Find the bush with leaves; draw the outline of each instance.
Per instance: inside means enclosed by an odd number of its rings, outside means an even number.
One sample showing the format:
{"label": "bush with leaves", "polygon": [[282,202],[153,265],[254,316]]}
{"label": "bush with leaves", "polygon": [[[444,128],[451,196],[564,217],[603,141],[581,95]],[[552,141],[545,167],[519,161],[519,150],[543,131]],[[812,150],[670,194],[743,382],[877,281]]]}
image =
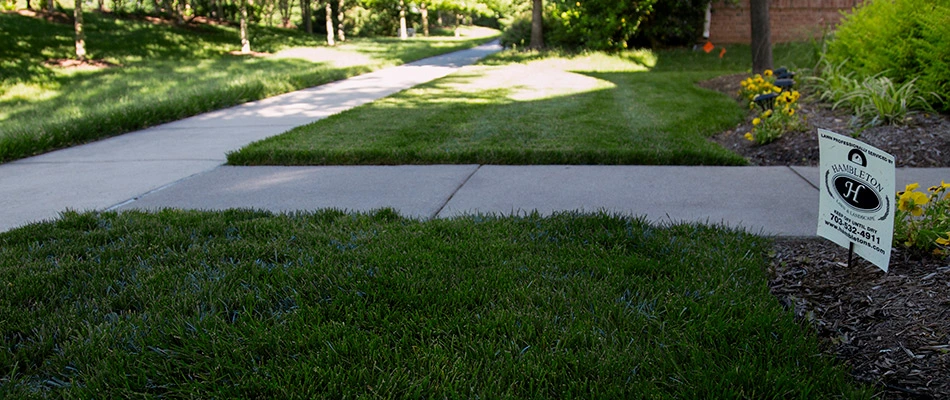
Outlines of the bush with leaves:
{"label": "bush with leaves", "polygon": [[891,0],[887,1],[865,1],[850,14],[846,16],[827,45],[825,57],[830,65],[835,65],[839,76],[854,73],[854,78],[860,82],[869,77],[875,76],[888,78],[898,87],[916,79],[915,83],[921,95],[935,108],[945,111],[950,111],[947,94],[950,94],[950,0]]}
{"label": "bush with leaves", "polygon": [[919,184],[915,183],[906,186],[905,190],[897,193],[898,210],[895,215],[894,245],[903,247],[922,253],[930,253],[943,257],[950,255],[950,184],[942,181],[940,185],[931,187],[925,192],[917,191]]}

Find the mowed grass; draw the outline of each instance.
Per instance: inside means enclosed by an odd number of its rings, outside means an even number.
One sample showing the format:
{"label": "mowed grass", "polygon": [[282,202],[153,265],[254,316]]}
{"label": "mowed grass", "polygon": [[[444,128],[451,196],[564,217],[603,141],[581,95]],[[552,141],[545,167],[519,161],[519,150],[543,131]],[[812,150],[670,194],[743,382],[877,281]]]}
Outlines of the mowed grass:
{"label": "mowed grass", "polygon": [[293,30],[255,26],[250,27],[252,50],[273,55],[268,57],[237,56],[229,53],[241,49],[238,34],[234,27],[203,25],[180,28],[144,20],[122,19],[97,13],[85,13],[86,42],[90,57],[117,65],[110,68],[95,70],[65,70],[44,65],[45,61],[74,57],[73,27],[14,14],[0,13],[0,34],[4,38],[0,50],[0,161],[7,161],[126,132],[249,101],[341,79],[380,68],[469,47],[488,40],[495,30],[469,29],[471,36],[460,38],[416,38],[406,41],[390,38],[352,40],[333,48],[326,47],[320,37]]}
{"label": "mowed grass", "polygon": [[765,239],[735,231],[699,225],[654,226],[640,220],[603,215],[558,214],[551,217],[471,217],[423,222],[405,219],[388,210],[357,215],[334,211],[288,215],[249,211],[193,212],[167,210],[156,213],[68,213],[56,221],[29,225],[0,235],[0,398],[123,398],[127,397],[258,398],[744,398],[756,399],[871,398],[871,392],[852,383],[845,369],[819,350],[817,341],[769,294],[764,268]]}
{"label": "mowed grass", "polygon": [[[748,57],[739,56],[722,59],[713,54],[681,50],[652,51],[640,50],[617,54],[591,53],[576,55],[506,52],[488,58],[479,65],[467,67],[453,75],[258,142],[228,155],[230,165],[436,164],[441,163],[516,164],[631,164],[744,165],[745,159],[707,140],[709,136],[735,126],[747,112],[726,95],[697,87],[696,82],[723,74],[741,72]],[[733,50],[746,54],[748,47]],[[779,54],[790,53],[783,46]]]}

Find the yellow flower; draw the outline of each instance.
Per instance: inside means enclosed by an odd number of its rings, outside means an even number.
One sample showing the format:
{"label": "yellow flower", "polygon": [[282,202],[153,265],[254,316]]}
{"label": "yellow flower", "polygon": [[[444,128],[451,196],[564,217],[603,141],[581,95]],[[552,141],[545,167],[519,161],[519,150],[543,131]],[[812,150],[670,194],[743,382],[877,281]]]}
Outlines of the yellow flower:
{"label": "yellow flower", "polygon": [[772,110],[766,110],[762,115],[765,117],[770,117],[772,114],[773,113]]}
{"label": "yellow flower", "polygon": [[914,216],[921,216],[924,212],[923,205],[928,202],[928,197],[923,193],[919,192],[915,192],[909,189],[901,195],[898,201],[899,202],[898,209],[905,212],[909,212]]}
{"label": "yellow flower", "polygon": [[773,71],[769,69],[768,69],[763,72],[764,76],[769,77],[773,76]]}
{"label": "yellow flower", "polygon": [[786,110],[788,116],[793,116],[795,114],[795,110],[791,108],[788,108],[787,111]]}
{"label": "yellow flower", "polygon": [[744,138],[750,141],[754,141],[755,140],[753,135],[751,132],[747,132],[744,136]]}
{"label": "yellow flower", "polygon": [[775,93],[779,93],[783,90],[780,87],[774,86],[772,87],[772,91],[777,92]]}
{"label": "yellow flower", "polygon": [[939,245],[943,246],[947,246],[950,245],[950,232],[947,232],[946,234],[948,238],[946,238],[938,237],[935,242]]}
{"label": "yellow flower", "polygon": [[913,184],[906,185],[905,188],[904,192],[912,191],[917,189],[919,187],[919,183],[911,183]]}
{"label": "yellow flower", "polygon": [[760,124],[761,123],[761,119],[759,118],[754,118],[752,122],[753,125],[756,126]]}

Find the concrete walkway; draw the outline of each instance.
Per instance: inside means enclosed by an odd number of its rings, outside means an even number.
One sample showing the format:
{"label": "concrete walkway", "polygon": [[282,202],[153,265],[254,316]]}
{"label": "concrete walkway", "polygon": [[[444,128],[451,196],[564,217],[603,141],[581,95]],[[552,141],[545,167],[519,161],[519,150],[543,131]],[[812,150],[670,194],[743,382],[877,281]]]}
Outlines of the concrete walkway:
{"label": "concrete walkway", "polygon": [[[474,49],[440,56],[354,78],[198,116],[109,139],[6,164],[0,166],[0,232],[35,221],[54,218],[65,209],[82,210],[186,208],[195,209],[253,208],[277,211],[314,210],[327,207],[363,212],[387,206],[415,218],[441,218],[473,213],[518,214],[536,210],[544,214],[566,210],[599,211],[644,216],[655,221],[693,221],[725,224],[771,235],[814,236],[817,224],[818,194],[818,168],[805,167],[566,166],[517,166],[467,165],[319,167],[223,167],[226,152],[427,81],[442,77],[499,49],[498,45],[485,45]],[[950,169],[899,169],[898,186],[917,181],[929,184],[950,178]]]}

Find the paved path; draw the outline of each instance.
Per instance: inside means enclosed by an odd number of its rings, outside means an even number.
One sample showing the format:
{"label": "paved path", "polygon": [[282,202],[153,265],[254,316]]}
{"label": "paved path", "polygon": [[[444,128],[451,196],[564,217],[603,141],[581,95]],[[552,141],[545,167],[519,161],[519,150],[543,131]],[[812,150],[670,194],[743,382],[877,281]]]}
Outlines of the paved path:
{"label": "paved path", "polygon": [[0,165],[0,232],[31,222],[54,218],[67,208],[75,210],[100,210],[110,208],[193,175],[209,172],[225,162],[225,154],[250,143],[326,117],[394,93],[447,75],[500,49],[497,44],[488,44],[473,49],[442,55],[328,84],[201,115],[104,140]]}
{"label": "paved path", "polygon": [[[771,235],[814,236],[817,224],[818,192],[818,168],[798,167],[573,166],[512,166],[472,165],[315,167],[224,167],[225,153],[250,143],[450,73],[498,49],[494,44],[433,58],[325,85],[202,115],[102,141],[0,165],[0,232],[34,221],[55,218],[62,210],[151,209],[170,207],[194,209],[253,208],[283,211],[335,208],[361,212],[390,206],[406,216],[421,218],[449,217],[475,212],[505,214],[539,211],[545,214],[565,210],[601,211],[646,216],[653,221],[691,221],[721,223]],[[930,183],[950,178],[950,169],[898,169],[898,187],[914,181]]]}

